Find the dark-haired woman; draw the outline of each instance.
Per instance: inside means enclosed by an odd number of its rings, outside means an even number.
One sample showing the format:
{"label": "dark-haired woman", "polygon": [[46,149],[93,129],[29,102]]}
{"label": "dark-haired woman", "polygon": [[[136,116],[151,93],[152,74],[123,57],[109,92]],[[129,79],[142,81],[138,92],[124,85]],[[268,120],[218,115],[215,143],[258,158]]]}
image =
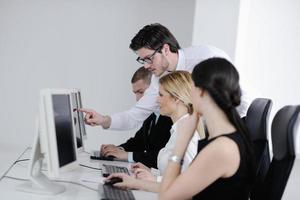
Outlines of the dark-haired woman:
{"label": "dark-haired woman", "polygon": [[[192,75],[194,86],[192,89],[192,102],[195,110],[194,114],[182,120],[178,126],[178,134],[175,147],[172,154],[169,158],[168,166],[164,175],[159,195],[160,199],[199,199],[203,200],[208,199],[212,200],[216,199],[227,200],[247,200],[253,179],[254,175],[254,162],[252,146],[248,136],[247,130],[237,112],[236,108],[240,103],[241,92],[239,84],[239,76],[237,71],[233,65],[225,59],[219,58],[212,58],[199,63],[194,69]],[[184,172],[180,173],[183,156],[186,150],[187,145],[194,132],[199,116],[203,117],[206,123],[208,134],[207,138],[199,141],[198,148],[198,154],[188,169]]]}

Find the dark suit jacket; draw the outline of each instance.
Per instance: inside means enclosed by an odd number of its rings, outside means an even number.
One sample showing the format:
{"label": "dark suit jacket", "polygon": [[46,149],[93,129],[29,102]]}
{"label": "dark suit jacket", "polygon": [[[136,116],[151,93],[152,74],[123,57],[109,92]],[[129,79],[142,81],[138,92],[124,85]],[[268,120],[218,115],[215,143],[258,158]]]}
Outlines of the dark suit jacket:
{"label": "dark suit jacket", "polygon": [[172,124],[172,120],[168,117],[160,115],[156,124],[150,129],[151,123],[155,123],[154,119],[155,115],[153,112],[144,122],[142,126],[136,133],[134,137],[129,139],[126,143],[119,145],[129,152],[133,152],[133,160],[136,162],[140,162],[144,164],[149,167],[157,168],[157,157],[159,152],[161,148],[165,147],[165,146],[168,141],[170,137],[170,131]]}

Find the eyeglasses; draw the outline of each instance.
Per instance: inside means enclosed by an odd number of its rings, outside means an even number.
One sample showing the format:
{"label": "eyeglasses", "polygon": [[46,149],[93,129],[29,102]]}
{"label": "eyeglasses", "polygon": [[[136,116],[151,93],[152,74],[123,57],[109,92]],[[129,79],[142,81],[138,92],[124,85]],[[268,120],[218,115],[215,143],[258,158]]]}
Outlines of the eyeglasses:
{"label": "eyeglasses", "polygon": [[143,58],[138,57],[136,60],[138,62],[143,65],[146,63],[151,64],[153,63],[153,59],[155,54],[161,50],[161,47],[157,48],[154,52],[154,53],[147,57]]}

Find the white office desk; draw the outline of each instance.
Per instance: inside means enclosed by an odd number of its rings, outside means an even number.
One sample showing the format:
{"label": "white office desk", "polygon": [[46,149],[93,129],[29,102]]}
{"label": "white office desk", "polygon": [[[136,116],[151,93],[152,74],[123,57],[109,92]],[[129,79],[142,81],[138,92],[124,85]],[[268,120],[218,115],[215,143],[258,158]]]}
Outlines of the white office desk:
{"label": "white office desk", "polygon": [[[101,195],[98,189],[99,184],[103,179],[101,175],[101,171],[78,166],[78,168],[72,171],[61,174],[58,180],[69,181],[82,184],[90,188],[90,189],[79,185],[68,183],[64,183],[58,182],[66,187],[66,191],[62,193],[55,196],[46,196],[28,193],[21,192],[16,190],[16,186],[25,182],[8,178],[3,178],[0,182],[0,200],[10,200],[19,199],[26,200],[45,199],[50,200],[54,199],[61,200],[75,200],[79,199],[90,200],[97,200],[101,199]],[[130,165],[126,162],[96,161],[90,161],[88,153],[83,152],[79,154],[79,163],[82,164],[93,167],[100,168],[103,163],[112,164],[120,166],[125,166]],[[28,179],[28,168],[27,168],[29,161],[24,161],[16,164],[9,172],[6,176],[9,176],[24,179]],[[134,190],[133,193],[137,200],[148,200],[157,199],[157,194],[148,192]],[[30,149],[22,157],[22,159],[29,158],[30,156]]]}

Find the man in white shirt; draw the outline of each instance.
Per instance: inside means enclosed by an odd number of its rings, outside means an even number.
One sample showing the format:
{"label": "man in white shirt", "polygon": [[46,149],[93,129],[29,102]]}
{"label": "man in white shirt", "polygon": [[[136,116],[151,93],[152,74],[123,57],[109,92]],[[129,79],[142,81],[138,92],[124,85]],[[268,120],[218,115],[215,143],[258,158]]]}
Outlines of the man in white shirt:
{"label": "man in white shirt", "polygon": [[[131,41],[130,47],[138,56],[137,61],[143,65],[146,69],[150,70],[153,74],[150,86],[145,92],[144,96],[130,109],[126,111],[114,114],[110,116],[106,115],[106,116],[100,114],[94,111],[87,112],[85,117],[86,123],[92,126],[99,125],[106,129],[108,128],[116,130],[128,130],[138,127],[150,114],[159,110],[157,100],[159,83],[158,82],[159,78],[165,74],[169,73],[176,70],[180,70],[192,72],[196,64],[197,64],[206,59],[214,57],[221,57],[230,60],[228,55],[223,51],[211,46],[194,46],[182,49],[180,47],[176,39],[167,28],[160,24],[151,24],[143,27],[134,37]],[[242,102],[238,108],[237,108],[241,116],[245,116],[248,108],[251,102],[251,99],[247,99],[243,90]]]}

